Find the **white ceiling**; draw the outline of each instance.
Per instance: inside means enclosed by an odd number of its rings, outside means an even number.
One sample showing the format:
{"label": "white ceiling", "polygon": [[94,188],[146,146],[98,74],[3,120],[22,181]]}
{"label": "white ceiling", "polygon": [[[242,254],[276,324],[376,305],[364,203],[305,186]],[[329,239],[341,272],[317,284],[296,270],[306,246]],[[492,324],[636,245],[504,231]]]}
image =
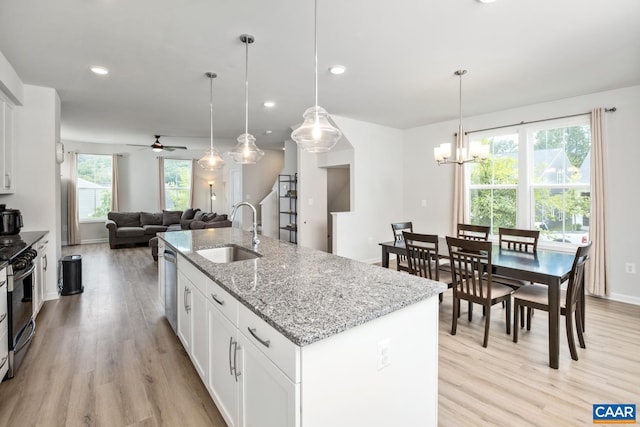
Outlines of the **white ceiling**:
{"label": "white ceiling", "polygon": [[[18,1],[0,0],[0,49],[25,83],[57,88],[62,101],[62,139],[102,143],[152,144],[152,134],[209,136],[209,81],[204,73],[211,70],[220,76],[214,81],[215,138],[233,140],[244,131],[244,44],[238,39],[241,33],[252,33],[257,40],[249,49],[249,130],[262,148],[280,147],[306,108],[314,104],[313,45],[313,0],[40,0]],[[458,80],[452,73],[461,67],[469,70],[463,81],[463,114],[467,116],[589,93],[640,84],[640,0],[500,0],[487,5],[471,0],[319,0],[319,104],[333,114],[404,129],[458,117]],[[164,138],[163,143],[206,147],[207,139]],[[112,72],[106,77],[93,76],[88,67],[93,64],[105,65]],[[348,67],[343,76],[332,76],[327,69],[336,63]],[[278,103],[272,110],[262,106],[266,99]]]}

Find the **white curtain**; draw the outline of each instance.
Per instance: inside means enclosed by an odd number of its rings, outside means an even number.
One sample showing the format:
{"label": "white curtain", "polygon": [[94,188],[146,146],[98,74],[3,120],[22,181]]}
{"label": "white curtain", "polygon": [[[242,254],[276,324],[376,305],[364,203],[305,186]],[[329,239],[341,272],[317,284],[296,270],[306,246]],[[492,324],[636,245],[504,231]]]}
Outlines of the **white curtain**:
{"label": "white curtain", "polygon": [[119,160],[120,154],[113,154],[112,157],[112,201],[111,212],[119,212]]}
{"label": "white curtain", "polygon": [[[464,165],[453,164],[454,172],[454,180],[452,230],[451,233],[452,237],[457,235],[457,223],[465,223],[466,202],[465,187],[465,172]],[[458,160],[458,153],[462,153],[465,146],[467,146],[467,140],[468,138],[463,131],[462,124],[460,124],[457,135],[455,147],[452,151],[452,157],[456,160]]]}
{"label": "white curtain", "polygon": [[158,157],[159,179],[159,200],[160,210],[164,210],[166,201],[165,198],[165,187],[164,164],[164,157]]}
{"label": "white curtain", "polygon": [[597,108],[592,111],[591,116],[591,196],[591,211],[589,232],[592,243],[590,260],[587,264],[585,279],[585,286],[590,293],[601,296],[609,294],[609,247],[606,229],[606,215],[605,211],[606,203],[606,121],[604,108]]}
{"label": "white curtain", "polygon": [[192,160],[191,169],[190,191],[188,208],[193,208],[195,199],[194,198],[196,182],[195,180],[196,176],[195,172],[196,172],[197,161],[198,160],[194,159]]}
{"label": "white curtain", "polygon": [[67,218],[68,234],[67,239],[69,245],[81,244],[80,238],[79,223],[77,197],[77,152],[70,152],[68,157],[69,161],[69,176],[67,200],[68,204],[67,209]]}

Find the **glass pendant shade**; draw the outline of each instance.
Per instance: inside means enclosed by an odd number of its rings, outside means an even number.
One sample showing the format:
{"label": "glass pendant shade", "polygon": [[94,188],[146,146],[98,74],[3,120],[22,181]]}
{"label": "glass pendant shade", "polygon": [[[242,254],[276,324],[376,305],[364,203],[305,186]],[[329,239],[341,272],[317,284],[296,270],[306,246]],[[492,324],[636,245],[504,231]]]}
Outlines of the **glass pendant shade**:
{"label": "glass pendant shade", "polygon": [[260,150],[255,143],[256,139],[253,135],[246,133],[240,135],[237,139],[238,142],[232,151],[228,152],[228,154],[236,163],[243,164],[256,164],[264,155],[264,151]]}
{"label": "glass pendant shade", "polygon": [[212,147],[206,151],[204,155],[197,161],[198,165],[205,170],[210,171],[218,170],[224,165],[224,161],[217,149]]}
{"label": "glass pendant shade", "polygon": [[331,124],[328,119],[328,114],[326,110],[318,105],[307,109],[303,115],[304,121],[299,127],[292,132],[291,137],[301,148],[311,153],[320,153],[327,152],[334,147],[342,135],[342,132]]}

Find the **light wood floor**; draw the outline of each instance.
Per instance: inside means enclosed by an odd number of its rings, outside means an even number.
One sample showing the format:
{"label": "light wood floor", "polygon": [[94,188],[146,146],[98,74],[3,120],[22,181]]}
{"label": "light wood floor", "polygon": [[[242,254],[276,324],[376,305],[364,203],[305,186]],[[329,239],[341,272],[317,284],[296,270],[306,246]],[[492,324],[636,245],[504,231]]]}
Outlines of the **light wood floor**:
{"label": "light wood floor", "polygon": [[[156,299],[157,271],[148,248],[110,250],[107,244],[64,247],[64,254],[82,254],[84,293],[46,302],[37,320],[37,334],[16,377],[0,384],[0,426],[49,426],[102,425],[113,426],[198,425],[224,426],[222,419],[177,338],[164,318],[162,303]],[[483,322],[478,308],[472,323],[467,322],[465,305],[456,336],[450,336],[451,300],[449,291],[440,307],[439,362],[439,426],[592,425],[592,403],[640,403],[640,307],[593,298],[587,300],[586,349],[579,349],[579,361],[572,361],[562,334],[560,370],[548,369],[546,313],[536,312],[531,332],[522,331],[517,345],[504,333],[504,316],[500,306],[493,309],[490,341],[487,349],[481,346]]]}

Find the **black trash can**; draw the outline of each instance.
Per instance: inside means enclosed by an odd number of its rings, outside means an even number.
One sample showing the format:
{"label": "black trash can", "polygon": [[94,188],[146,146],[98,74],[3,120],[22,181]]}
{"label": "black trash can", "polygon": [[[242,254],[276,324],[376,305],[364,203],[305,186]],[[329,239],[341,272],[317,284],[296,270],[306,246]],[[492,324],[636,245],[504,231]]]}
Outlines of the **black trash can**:
{"label": "black trash can", "polygon": [[82,282],[82,259],[81,255],[69,255],[62,258],[62,276],[61,295],[72,295],[82,293],[84,289]]}

